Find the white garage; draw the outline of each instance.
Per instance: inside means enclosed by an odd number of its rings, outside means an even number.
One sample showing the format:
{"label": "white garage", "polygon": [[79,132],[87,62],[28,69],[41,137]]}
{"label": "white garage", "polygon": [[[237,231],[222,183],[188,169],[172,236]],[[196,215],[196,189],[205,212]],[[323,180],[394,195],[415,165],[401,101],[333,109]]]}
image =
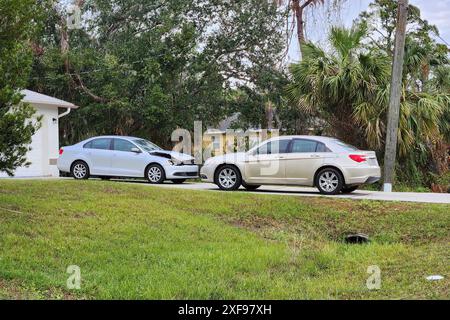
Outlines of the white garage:
{"label": "white garage", "polygon": [[[74,104],[52,97],[28,90],[24,90],[20,92],[25,96],[22,101],[32,104],[36,110],[36,116],[40,115],[43,116],[41,122],[41,127],[32,138],[31,149],[27,155],[27,159],[32,164],[28,167],[17,168],[14,174],[15,177],[59,177],[59,172],[56,166],[56,161],[58,157],[59,149],[59,119],[69,113],[71,109],[78,108]],[[0,172],[0,177],[8,177],[6,173]]]}

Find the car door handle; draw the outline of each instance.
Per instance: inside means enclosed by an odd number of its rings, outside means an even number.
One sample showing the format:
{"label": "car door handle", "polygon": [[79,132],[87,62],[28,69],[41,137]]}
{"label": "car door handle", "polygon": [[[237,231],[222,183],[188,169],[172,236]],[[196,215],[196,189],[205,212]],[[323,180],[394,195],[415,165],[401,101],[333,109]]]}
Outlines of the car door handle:
{"label": "car door handle", "polygon": [[320,156],[318,155],[310,155],[311,158],[320,158]]}

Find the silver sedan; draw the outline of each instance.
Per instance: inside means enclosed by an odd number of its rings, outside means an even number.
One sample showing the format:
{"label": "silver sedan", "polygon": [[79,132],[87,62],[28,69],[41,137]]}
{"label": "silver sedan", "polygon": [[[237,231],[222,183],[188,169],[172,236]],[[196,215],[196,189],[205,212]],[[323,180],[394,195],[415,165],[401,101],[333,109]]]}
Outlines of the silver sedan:
{"label": "silver sedan", "polygon": [[76,179],[86,179],[91,176],[95,176],[103,178],[118,177],[147,178],[149,182],[157,184],[169,179],[175,183],[181,183],[188,179],[193,179],[198,178],[198,166],[194,164],[194,159],[192,156],[172,151],[166,151],[151,142],[144,139],[134,137],[114,136],[102,136],[88,139],[74,145],[61,148],[59,152],[60,156],[57,162],[58,169],[62,172],[69,173]]}

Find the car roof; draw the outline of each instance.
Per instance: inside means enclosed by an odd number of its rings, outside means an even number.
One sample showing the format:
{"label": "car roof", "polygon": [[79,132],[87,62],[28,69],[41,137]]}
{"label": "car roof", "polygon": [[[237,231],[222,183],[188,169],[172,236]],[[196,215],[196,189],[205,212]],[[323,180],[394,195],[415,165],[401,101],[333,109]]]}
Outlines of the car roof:
{"label": "car roof", "polygon": [[[332,137],[323,136],[301,135],[288,135],[284,136],[279,136],[273,137],[267,140],[270,141],[288,139],[306,139],[313,140],[325,143],[328,142],[335,142],[339,139]],[[98,139],[96,138],[121,138],[130,140],[139,139],[144,139],[138,137],[130,136],[108,135],[104,135],[102,136],[98,136],[92,137],[86,140]]]}
{"label": "car roof", "polygon": [[86,140],[88,140],[102,138],[115,138],[132,139],[143,139],[141,138],[131,136],[127,136],[111,135],[104,135],[102,136],[98,136],[92,137]]}
{"label": "car roof", "polygon": [[287,136],[280,136],[274,137],[268,140],[273,140],[292,139],[304,139],[313,140],[321,142],[329,142],[336,141],[337,139],[332,137],[322,136],[302,135],[291,135]]}

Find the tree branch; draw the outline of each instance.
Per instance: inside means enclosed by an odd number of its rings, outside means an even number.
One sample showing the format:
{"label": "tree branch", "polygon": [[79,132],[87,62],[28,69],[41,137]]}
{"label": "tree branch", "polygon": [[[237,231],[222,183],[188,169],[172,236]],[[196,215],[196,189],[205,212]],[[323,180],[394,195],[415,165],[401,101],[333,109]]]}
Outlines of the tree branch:
{"label": "tree branch", "polygon": [[97,102],[106,103],[108,103],[112,101],[109,99],[104,98],[97,95],[96,95],[85,86],[79,74],[74,74],[75,77],[78,83],[80,88],[93,99]]}
{"label": "tree branch", "polygon": [[314,2],[316,0],[307,0],[307,1],[299,7],[302,9],[304,9]]}

